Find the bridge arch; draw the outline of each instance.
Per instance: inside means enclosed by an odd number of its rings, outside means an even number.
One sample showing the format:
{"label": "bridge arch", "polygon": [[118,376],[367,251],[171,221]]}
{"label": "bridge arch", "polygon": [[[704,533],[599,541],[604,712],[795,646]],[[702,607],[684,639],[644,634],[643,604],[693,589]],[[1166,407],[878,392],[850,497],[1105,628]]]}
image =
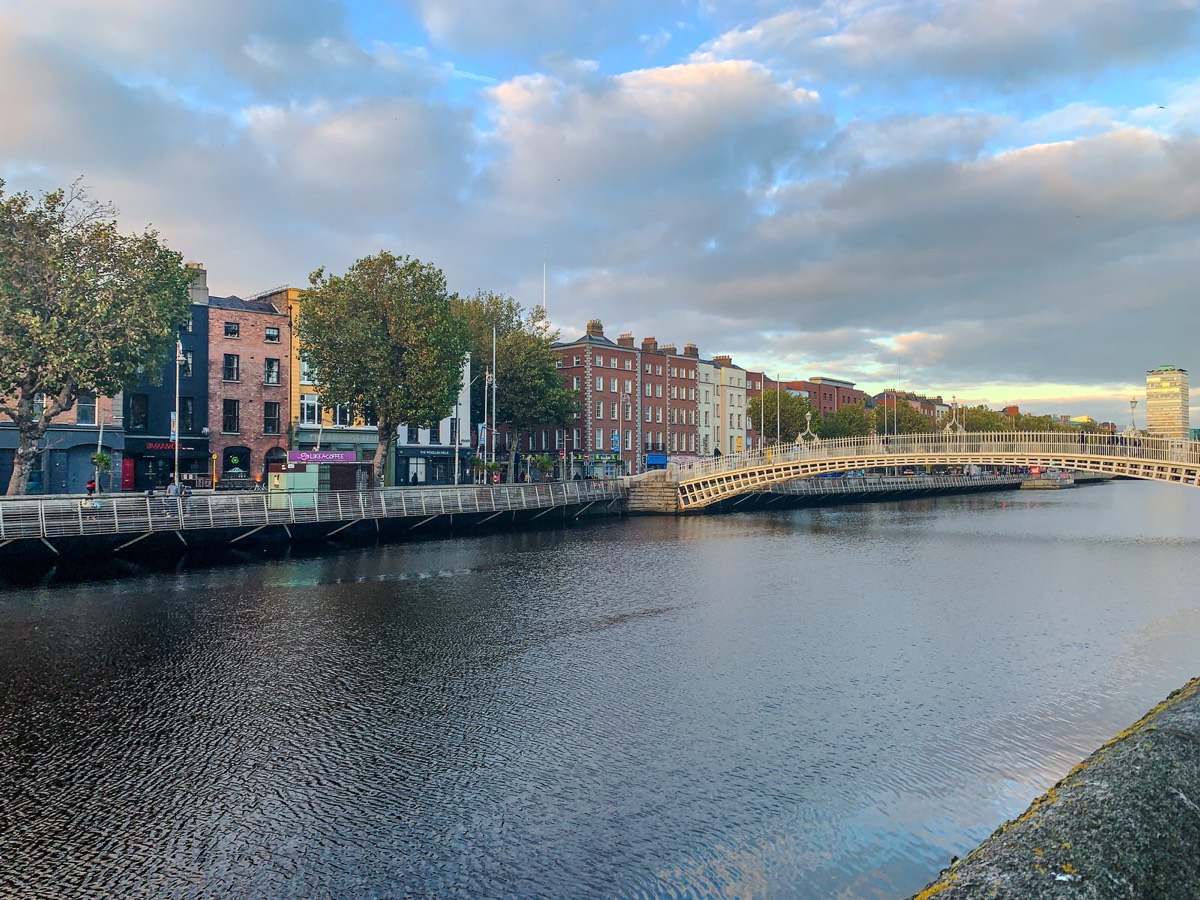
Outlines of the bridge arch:
{"label": "bridge arch", "polygon": [[696,510],[749,491],[760,490],[777,483],[834,472],[913,465],[1047,466],[1079,470],[1200,487],[1200,443],[1132,434],[1111,435],[1099,434],[984,432],[919,434],[809,441],[711,459],[676,467],[673,474],[677,490],[677,506],[680,511]]}

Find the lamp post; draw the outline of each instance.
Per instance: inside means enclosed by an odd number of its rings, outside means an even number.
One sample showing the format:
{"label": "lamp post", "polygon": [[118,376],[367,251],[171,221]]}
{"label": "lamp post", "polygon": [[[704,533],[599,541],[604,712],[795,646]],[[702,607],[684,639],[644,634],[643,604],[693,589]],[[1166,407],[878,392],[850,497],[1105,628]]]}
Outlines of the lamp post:
{"label": "lamp post", "polygon": [[1135,398],[1131,398],[1129,402],[1131,414],[1130,431],[1132,433],[1136,433],[1137,429],[1136,424],[1135,411],[1139,401]]}
{"label": "lamp post", "polygon": [[[456,399],[455,408],[455,422],[454,429],[455,433],[454,442],[454,483],[457,487],[459,483],[459,448],[461,444],[462,431],[461,424],[460,408],[461,400],[461,389],[459,395]],[[470,380],[466,387],[469,396],[469,388],[481,377],[477,375]]]}
{"label": "lamp post", "polygon": [[179,453],[179,416],[181,368],[184,361],[184,355],[181,341],[177,337],[176,346],[176,361],[174,404],[171,423],[171,438],[174,449],[174,463],[173,470],[175,484],[178,490],[180,476]]}

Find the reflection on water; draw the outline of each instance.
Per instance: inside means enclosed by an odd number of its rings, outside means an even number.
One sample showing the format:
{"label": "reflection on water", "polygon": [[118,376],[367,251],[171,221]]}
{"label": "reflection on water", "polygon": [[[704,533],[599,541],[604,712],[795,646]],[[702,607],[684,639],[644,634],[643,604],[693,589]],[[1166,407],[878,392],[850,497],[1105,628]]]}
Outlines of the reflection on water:
{"label": "reflection on water", "polygon": [[434,542],[0,593],[0,808],[5,811],[0,893],[44,897],[178,896],[747,897],[893,897],[913,892],[1152,704],[1194,674],[1200,612],[1189,589],[1200,573],[1200,493],[1176,487],[1119,483],[1042,495],[995,494],[783,513],[610,521],[579,529]]}

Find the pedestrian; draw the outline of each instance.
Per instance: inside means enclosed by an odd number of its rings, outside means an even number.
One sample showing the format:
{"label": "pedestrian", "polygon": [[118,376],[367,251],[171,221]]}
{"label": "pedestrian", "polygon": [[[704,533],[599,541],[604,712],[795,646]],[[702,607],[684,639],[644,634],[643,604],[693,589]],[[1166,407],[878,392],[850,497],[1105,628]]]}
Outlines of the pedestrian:
{"label": "pedestrian", "polygon": [[180,488],[173,478],[168,482],[163,503],[165,513],[169,515],[175,513],[178,508],[178,499],[180,495]]}
{"label": "pedestrian", "polygon": [[93,496],[96,491],[96,482],[94,478],[88,481],[86,485],[86,492],[89,497]]}

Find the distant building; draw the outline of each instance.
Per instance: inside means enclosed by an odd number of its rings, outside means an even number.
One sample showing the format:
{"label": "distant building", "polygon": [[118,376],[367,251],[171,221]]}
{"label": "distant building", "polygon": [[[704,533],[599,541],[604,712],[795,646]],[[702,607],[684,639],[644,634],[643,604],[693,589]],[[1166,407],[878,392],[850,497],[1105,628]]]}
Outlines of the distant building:
{"label": "distant building", "polygon": [[1182,439],[1187,439],[1190,433],[1189,416],[1189,384],[1187,371],[1174,365],[1163,365],[1148,371],[1146,377],[1147,407],[1147,429],[1152,436]]}

